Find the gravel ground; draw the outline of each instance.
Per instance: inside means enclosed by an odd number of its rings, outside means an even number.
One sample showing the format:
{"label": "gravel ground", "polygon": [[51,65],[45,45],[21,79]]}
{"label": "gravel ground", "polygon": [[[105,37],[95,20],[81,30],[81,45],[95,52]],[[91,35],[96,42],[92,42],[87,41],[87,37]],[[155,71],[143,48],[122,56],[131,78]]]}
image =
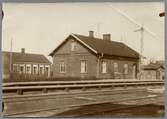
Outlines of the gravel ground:
{"label": "gravel ground", "polygon": [[102,103],[104,104],[99,104],[83,106],[77,109],[72,110],[57,114],[58,115],[54,115],[51,117],[164,117],[164,106],[157,105],[151,104],[137,106],[135,105],[124,105],[118,104],[106,103]]}

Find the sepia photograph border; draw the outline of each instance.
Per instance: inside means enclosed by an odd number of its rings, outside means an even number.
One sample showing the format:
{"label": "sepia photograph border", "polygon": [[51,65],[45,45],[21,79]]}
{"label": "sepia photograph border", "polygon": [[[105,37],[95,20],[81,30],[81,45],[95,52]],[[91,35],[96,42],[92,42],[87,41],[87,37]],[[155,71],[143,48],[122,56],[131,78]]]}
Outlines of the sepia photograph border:
{"label": "sepia photograph border", "polygon": [[[64,3],[71,2],[69,3],[76,2],[102,2],[100,3],[107,2],[138,2],[139,0],[135,1],[137,0],[1,0],[0,3],[0,7],[1,7],[0,9],[2,10],[2,6],[3,2],[18,3],[55,3],[60,2]],[[0,103],[2,104],[2,81],[3,83],[2,78],[2,70],[3,72],[2,65],[2,14],[0,14],[1,21],[0,32],[0,48],[1,52],[0,53],[1,53],[0,58],[0,80],[1,78],[0,82],[1,86],[0,84]],[[166,21],[167,23],[167,19],[165,17],[165,33],[164,31],[165,35],[165,45],[164,43],[165,47],[165,59],[166,61],[167,55],[167,46],[166,48],[167,44],[166,40],[167,38],[167,32],[166,30],[167,26]],[[165,90],[165,116],[166,117],[160,118],[156,118],[159,119],[167,118],[166,114],[167,112],[167,108],[166,110],[167,104],[167,100],[166,102],[167,96],[167,94]],[[165,6],[165,12],[167,12],[167,0],[164,0]],[[140,2],[145,2],[154,1],[158,1],[156,0],[140,0]],[[166,78],[165,80],[165,88],[166,91],[167,84]],[[165,70],[165,78],[167,75],[167,71]],[[2,106],[1,104],[0,109],[2,113],[2,107]],[[1,117],[0,118],[4,118],[5,118],[1,113]],[[167,67],[167,65],[165,61],[165,67],[166,69]],[[24,118],[28,118],[26,117],[21,117]],[[141,118],[137,118],[135,119],[139,119]],[[37,118],[40,119],[40,118],[41,117]],[[33,117],[32,119],[34,119]],[[41,119],[43,119],[42,117]],[[116,119],[115,117],[114,119]],[[143,117],[142,119],[144,119]]]}

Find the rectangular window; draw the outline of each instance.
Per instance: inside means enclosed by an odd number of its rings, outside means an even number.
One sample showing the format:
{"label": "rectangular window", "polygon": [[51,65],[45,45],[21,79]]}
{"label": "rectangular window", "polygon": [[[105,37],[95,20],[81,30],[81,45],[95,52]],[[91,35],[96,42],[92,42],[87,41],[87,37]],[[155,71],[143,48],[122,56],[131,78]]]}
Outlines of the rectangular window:
{"label": "rectangular window", "polygon": [[31,72],[30,71],[30,67],[28,65],[26,68],[26,73],[30,74]]}
{"label": "rectangular window", "polygon": [[71,44],[71,51],[75,51],[76,47],[76,42],[73,41]]}
{"label": "rectangular window", "polygon": [[31,74],[31,65],[26,65],[26,72],[27,74]]}
{"label": "rectangular window", "polygon": [[39,72],[41,74],[43,74],[43,67],[40,67]]}
{"label": "rectangular window", "polygon": [[62,61],[60,63],[60,73],[65,73],[65,63],[66,62]]}
{"label": "rectangular window", "polygon": [[87,64],[86,60],[82,60],[81,63],[81,73],[86,73],[87,71]]}
{"label": "rectangular window", "polygon": [[24,73],[24,65],[20,65],[20,73]]}
{"label": "rectangular window", "polygon": [[107,73],[107,62],[103,61],[102,62],[102,73]]}
{"label": "rectangular window", "polygon": [[126,64],[124,64],[124,74],[128,74],[128,65]]}
{"label": "rectangular window", "polygon": [[118,72],[118,63],[114,63],[114,72]]}
{"label": "rectangular window", "polygon": [[49,73],[49,68],[47,67],[45,67],[45,70],[47,77]]}
{"label": "rectangular window", "polygon": [[17,70],[17,64],[13,64],[13,72],[15,72],[16,74]]}
{"label": "rectangular window", "polygon": [[38,74],[38,66],[37,65],[33,65],[33,74]]}

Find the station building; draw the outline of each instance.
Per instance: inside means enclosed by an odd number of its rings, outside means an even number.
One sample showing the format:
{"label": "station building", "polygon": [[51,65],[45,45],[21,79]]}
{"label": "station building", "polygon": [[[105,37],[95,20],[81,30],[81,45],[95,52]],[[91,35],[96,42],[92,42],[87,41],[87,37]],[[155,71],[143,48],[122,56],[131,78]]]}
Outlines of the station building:
{"label": "station building", "polygon": [[103,34],[103,38],[102,39],[94,37],[94,33],[93,31],[89,31],[89,35],[85,36],[77,34],[71,34],[57,47],[50,53],[50,57],[51,55],[53,59],[53,76],[56,77],[66,77],[87,78],[94,78],[113,79],[133,79],[137,78],[138,67],[139,59],[139,53],[123,43],[119,42],[113,41],[110,34]]}

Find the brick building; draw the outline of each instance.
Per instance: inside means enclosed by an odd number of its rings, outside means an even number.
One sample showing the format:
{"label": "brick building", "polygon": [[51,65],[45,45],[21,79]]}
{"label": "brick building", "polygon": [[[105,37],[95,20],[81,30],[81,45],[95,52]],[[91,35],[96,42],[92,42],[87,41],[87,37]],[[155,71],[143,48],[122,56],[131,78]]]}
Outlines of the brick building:
{"label": "brick building", "polygon": [[[25,53],[25,49],[23,47],[21,51],[22,52],[12,52],[12,53],[7,51],[3,51],[2,53],[3,71],[3,75],[2,75],[4,79],[9,78],[10,74],[11,74],[16,77],[17,76],[23,75],[26,76],[44,76],[49,77],[50,75],[51,66],[51,62],[43,55],[41,54],[37,54]],[[11,72],[10,70],[11,68]]]}
{"label": "brick building", "polygon": [[90,36],[85,36],[76,34],[72,34],[67,37],[59,46],[50,53],[50,57],[51,55],[53,59],[53,76],[56,77],[69,77],[90,78],[108,78],[112,79],[119,78],[125,78],[129,79],[136,78],[137,76],[139,56],[139,54],[135,51],[126,45],[120,42],[116,42],[111,40],[110,38],[110,34],[105,34],[103,35],[103,39],[95,38],[94,36],[94,32],[90,30],[89,35]]}

